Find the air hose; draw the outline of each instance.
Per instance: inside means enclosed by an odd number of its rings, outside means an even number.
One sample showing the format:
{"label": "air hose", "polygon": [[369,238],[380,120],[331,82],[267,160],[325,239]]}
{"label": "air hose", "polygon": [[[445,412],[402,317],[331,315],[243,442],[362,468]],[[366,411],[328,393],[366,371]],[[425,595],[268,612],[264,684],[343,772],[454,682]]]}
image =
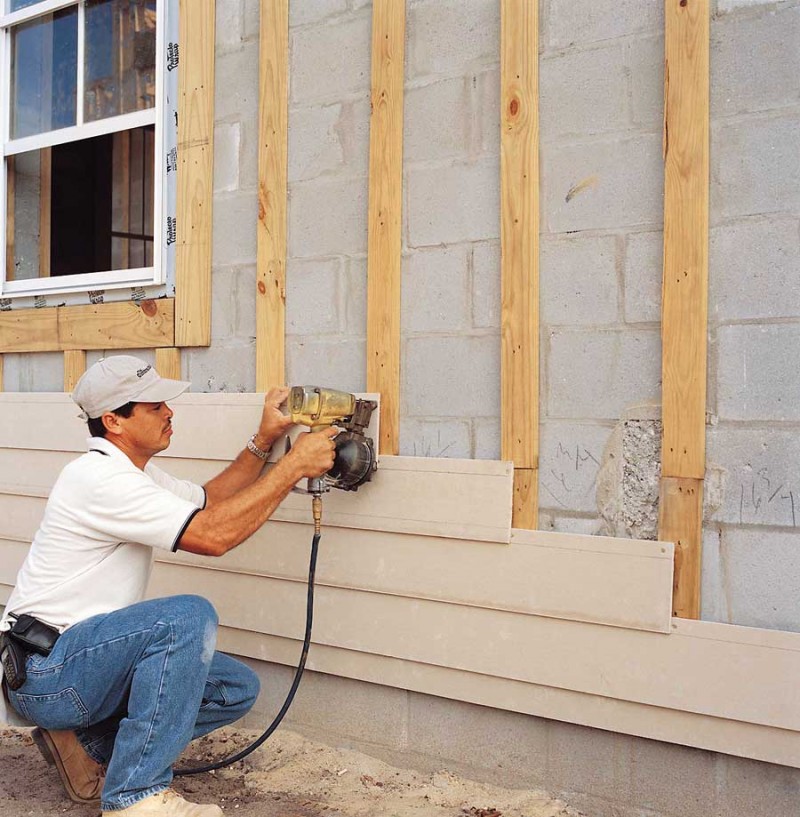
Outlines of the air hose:
{"label": "air hose", "polygon": [[315,531],[312,541],[308,582],[305,635],[300,660],[292,684],[285,700],[280,710],[268,728],[252,743],[244,749],[235,754],[214,763],[194,768],[177,769],[173,771],[173,776],[187,776],[217,770],[232,764],[246,757],[262,745],[272,734],[281,722],[291,706],[303,674],[310,645],[313,617],[313,606],[316,562],[321,534],[315,512]]}

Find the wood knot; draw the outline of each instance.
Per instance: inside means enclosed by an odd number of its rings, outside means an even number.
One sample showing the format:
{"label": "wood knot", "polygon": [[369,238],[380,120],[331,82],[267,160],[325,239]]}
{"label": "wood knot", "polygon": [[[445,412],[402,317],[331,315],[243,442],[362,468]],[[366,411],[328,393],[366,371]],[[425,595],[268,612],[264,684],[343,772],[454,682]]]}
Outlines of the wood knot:
{"label": "wood knot", "polygon": [[266,287],[263,281],[258,281],[257,286],[258,291],[262,295],[266,293]]}
{"label": "wood knot", "polygon": [[154,300],[151,299],[141,300],[140,305],[142,310],[145,315],[149,317],[154,317],[157,313],[157,307]]}
{"label": "wood knot", "polygon": [[511,116],[516,117],[519,112],[520,104],[518,99],[515,98],[510,101],[509,110]]}

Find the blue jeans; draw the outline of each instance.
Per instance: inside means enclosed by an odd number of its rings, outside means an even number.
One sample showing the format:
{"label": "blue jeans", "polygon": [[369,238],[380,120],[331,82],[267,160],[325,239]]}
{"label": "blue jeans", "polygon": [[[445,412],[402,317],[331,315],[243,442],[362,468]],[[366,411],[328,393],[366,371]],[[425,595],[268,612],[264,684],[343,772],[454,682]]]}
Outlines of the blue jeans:
{"label": "blue jeans", "polygon": [[80,622],[63,632],[49,656],[31,655],[27,662],[28,681],[16,692],[9,691],[10,700],[23,716],[47,730],[74,730],[91,757],[108,767],[101,802],[103,810],[119,810],[168,787],[172,779],[172,765],[191,740],[240,718],[250,710],[260,690],[257,676],[243,664],[215,650],[218,617],[210,603],[199,596],[184,595],[143,602]]}

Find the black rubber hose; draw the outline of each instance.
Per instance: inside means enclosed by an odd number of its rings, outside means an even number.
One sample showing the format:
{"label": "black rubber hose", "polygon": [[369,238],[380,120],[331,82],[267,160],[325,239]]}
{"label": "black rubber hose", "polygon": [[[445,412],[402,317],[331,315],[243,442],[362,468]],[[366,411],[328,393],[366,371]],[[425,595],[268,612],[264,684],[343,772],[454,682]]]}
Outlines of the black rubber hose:
{"label": "black rubber hose", "polygon": [[303,646],[299,663],[289,692],[278,714],[262,735],[246,748],[229,757],[211,764],[194,768],[177,769],[173,771],[173,776],[184,776],[213,771],[232,764],[244,758],[261,746],[271,735],[281,722],[291,705],[303,674],[310,645],[313,620],[313,607],[316,563],[321,534],[315,534],[312,541],[308,581],[306,624]]}

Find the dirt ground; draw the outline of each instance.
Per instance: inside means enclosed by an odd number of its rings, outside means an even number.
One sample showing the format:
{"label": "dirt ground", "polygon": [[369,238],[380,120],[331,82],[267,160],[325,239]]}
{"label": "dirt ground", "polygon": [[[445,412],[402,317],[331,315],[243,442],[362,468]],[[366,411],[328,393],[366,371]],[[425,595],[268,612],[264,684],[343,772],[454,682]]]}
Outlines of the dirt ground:
{"label": "dirt ground", "polygon": [[[259,750],[233,766],[213,773],[176,779],[174,787],[192,802],[215,803],[239,817],[433,817],[588,817],[539,791],[503,789],[460,778],[444,769],[432,775],[393,767],[359,752],[334,749],[305,739],[289,731],[277,731]],[[66,814],[70,817],[98,817],[98,808],[74,804],[66,797],[55,770],[46,764],[31,739],[29,729],[0,729],[0,817],[41,817]],[[255,732],[223,730],[191,744],[182,762],[207,762],[232,754],[258,736]]]}

